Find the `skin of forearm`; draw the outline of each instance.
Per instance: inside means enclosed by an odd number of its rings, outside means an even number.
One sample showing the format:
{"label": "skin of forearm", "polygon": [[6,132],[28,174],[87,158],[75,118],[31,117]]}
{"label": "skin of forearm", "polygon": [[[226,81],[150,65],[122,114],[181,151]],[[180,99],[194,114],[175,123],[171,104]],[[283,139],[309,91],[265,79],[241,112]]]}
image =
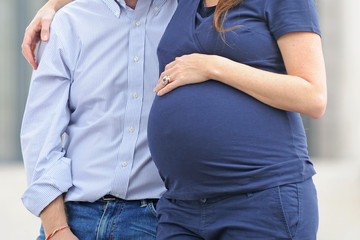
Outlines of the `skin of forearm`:
{"label": "skin of forearm", "polygon": [[49,0],[47,4],[52,7],[55,11],[57,11],[64,6],[69,3],[73,1],[71,0]]}
{"label": "skin of forearm", "polygon": [[283,74],[279,74],[261,70],[218,56],[212,56],[211,64],[207,64],[208,68],[207,71],[210,73],[209,78],[222,82],[246,93],[266,104],[279,109],[302,113],[313,118],[318,118],[322,116],[325,110],[326,100],[326,88],[325,90],[320,87],[312,85],[310,82],[300,77]]}
{"label": "skin of forearm", "polygon": [[67,226],[67,221],[64,204],[63,196],[61,195],[52,202],[41,212],[40,216],[46,236],[47,236],[52,233],[55,229],[62,227]]}

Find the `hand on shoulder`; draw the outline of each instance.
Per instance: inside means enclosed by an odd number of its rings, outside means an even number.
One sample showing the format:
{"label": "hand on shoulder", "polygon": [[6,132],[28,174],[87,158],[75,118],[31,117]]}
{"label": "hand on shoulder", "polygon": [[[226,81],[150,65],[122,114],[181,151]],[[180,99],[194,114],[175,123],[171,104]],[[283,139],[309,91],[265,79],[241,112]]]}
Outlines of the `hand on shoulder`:
{"label": "hand on shoulder", "polygon": [[49,40],[49,33],[50,25],[55,14],[57,10],[73,0],[50,0],[38,11],[34,18],[31,22],[26,29],[22,45],[22,53],[25,58],[34,69],[37,69],[37,64],[35,60],[35,53],[34,53],[36,46],[40,40],[45,41]]}

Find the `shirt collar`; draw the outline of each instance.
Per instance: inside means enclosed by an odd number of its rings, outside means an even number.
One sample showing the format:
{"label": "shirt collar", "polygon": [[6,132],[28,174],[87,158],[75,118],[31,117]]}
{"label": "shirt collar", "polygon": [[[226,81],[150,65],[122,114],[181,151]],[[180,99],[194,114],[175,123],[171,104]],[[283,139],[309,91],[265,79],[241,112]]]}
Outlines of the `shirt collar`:
{"label": "shirt collar", "polygon": [[118,19],[120,16],[121,11],[121,7],[126,7],[125,1],[123,0],[102,0],[113,13]]}
{"label": "shirt collar", "polygon": [[[102,0],[113,13],[117,18],[119,18],[122,10],[125,9],[126,9],[127,6],[126,5],[125,0]],[[156,6],[156,11],[160,10],[158,9],[168,0],[139,0],[137,8],[138,11],[135,12],[138,12],[141,16],[143,13],[143,11],[147,11],[152,3],[153,1]],[[141,2],[141,1],[145,1],[146,2]],[[145,8],[146,9],[141,9],[141,8]]]}
{"label": "shirt collar", "polygon": [[112,0],[118,3],[121,7],[126,8],[126,5],[125,0]]}

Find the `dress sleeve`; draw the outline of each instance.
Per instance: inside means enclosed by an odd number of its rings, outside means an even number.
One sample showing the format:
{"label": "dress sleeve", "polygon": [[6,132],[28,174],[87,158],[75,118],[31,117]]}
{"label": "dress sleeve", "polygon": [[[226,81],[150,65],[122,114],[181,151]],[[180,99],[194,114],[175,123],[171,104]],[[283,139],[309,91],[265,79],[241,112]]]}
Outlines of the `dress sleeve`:
{"label": "dress sleeve", "polygon": [[69,63],[68,49],[65,50],[59,37],[54,29],[52,29],[49,41],[40,45],[38,54],[39,62],[38,69],[33,72],[31,83],[23,119],[20,136],[22,152],[27,176],[28,187],[21,198],[26,208],[35,215],[38,216],[43,209],[57,197],[68,190],[72,185],[71,164],[71,160],[65,157],[61,136],[66,130],[70,119],[69,100],[69,94],[71,82],[71,74],[68,67]]}
{"label": "dress sleeve", "polygon": [[313,32],[321,35],[319,24],[318,16],[316,7],[315,0],[267,0],[265,10],[265,16],[267,19],[268,25],[270,30],[276,39],[287,33],[301,31]]}

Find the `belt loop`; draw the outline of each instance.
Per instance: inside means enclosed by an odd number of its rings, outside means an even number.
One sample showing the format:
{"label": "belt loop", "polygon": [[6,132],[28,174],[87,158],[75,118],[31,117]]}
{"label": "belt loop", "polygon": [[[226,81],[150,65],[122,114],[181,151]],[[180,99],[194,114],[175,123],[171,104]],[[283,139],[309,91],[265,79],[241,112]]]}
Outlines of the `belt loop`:
{"label": "belt loop", "polygon": [[147,199],[143,199],[141,200],[140,201],[140,207],[145,207],[149,204],[148,203]]}
{"label": "belt loop", "polygon": [[101,200],[106,201],[115,201],[117,198],[115,196],[109,195],[105,195],[105,196],[101,198]]}

